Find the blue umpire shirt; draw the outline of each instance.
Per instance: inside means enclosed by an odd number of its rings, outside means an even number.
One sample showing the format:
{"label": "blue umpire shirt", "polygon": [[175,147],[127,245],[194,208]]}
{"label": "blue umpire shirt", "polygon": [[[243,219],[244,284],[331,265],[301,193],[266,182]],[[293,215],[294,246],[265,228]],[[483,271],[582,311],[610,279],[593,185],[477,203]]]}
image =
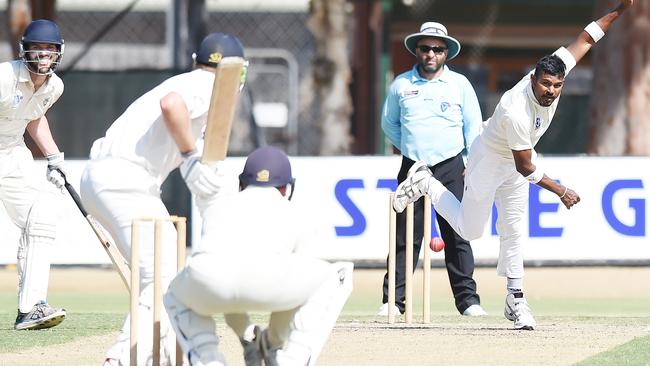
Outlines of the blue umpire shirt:
{"label": "blue umpire shirt", "polygon": [[471,145],[479,133],[482,117],[476,93],[466,77],[443,66],[444,70],[440,77],[430,80],[420,77],[416,64],[412,69],[399,75],[392,83],[383,108],[381,125],[384,132],[392,144],[400,150],[402,155],[414,161],[421,160],[432,166],[457,155],[465,149],[469,151]]}

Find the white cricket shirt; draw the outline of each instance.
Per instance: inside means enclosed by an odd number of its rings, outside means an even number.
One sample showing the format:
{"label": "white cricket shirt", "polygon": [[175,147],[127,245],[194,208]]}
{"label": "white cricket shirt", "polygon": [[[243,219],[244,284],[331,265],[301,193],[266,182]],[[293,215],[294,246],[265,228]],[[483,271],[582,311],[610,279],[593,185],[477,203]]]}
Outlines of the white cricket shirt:
{"label": "white cricket shirt", "polygon": [[[500,155],[512,159],[512,150],[522,150],[533,149],[541,137],[549,127],[556,110],[561,95],[548,107],[541,106],[536,99],[533,92],[530,76],[535,72],[533,70],[527,74],[512,88],[503,95],[492,116],[484,124],[484,130],[480,137],[486,146]],[[566,48],[562,47],[553,53],[561,58],[566,66],[566,76],[576,64],[576,60]]]}
{"label": "white cricket shirt", "polygon": [[42,117],[47,111],[59,98],[63,92],[64,88],[62,80],[53,73],[42,86],[35,92],[29,71],[21,59],[8,62],[0,63],[0,148],[9,148],[22,143],[25,130],[28,123]]}
{"label": "white cricket shirt", "polygon": [[293,253],[300,253],[309,255],[317,239],[312,233],[310,224],[306,222],[306,215],[300,213],[291,201],[286,198],[274,187],[249,186],[245,189],[237,193],[222,195],[203,212],[202,239],[199,247],[200,251],[215,252],[249,253],[247,255],[262,255],[266,253],[284,254]]}
{"label": "white cricket shirt", "polygon": [[199,138],[206,123],[214,79],[214,74],[208,71],[200,69],[195,70],[174,76],[166,80],[133,102],[127,109],[111,126],[107,131],[105,136],[95,141],[91,149],[90,158],[94,160],[116,158],[127,160],[143,167],[161,184],[172,170],[179,166],[182,160],[177,146],[169,133],[163,120],[160,101],[164,96],[171,92],[175,92],[180,95],[186,104],[190,114],[192,133],[195,139]]}

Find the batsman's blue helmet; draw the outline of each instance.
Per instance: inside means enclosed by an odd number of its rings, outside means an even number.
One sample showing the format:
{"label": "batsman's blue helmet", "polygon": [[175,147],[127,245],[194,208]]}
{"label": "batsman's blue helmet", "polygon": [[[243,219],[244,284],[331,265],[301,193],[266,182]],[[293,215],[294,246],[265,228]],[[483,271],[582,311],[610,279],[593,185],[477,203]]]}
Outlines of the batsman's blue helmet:
{"label": "batsman's blue helmet", "polygon": [[240,184],[242,187],[250,185],[254,186],[273,187],[282,187],[290,185],[292,195],[295,180],[292,176],[292,171],[290,162],[288,156],[280,149],[270,146],[264,146],[253,151],[247,158],[243,171],[239,176]]}
{"label": "batsman's blue helmet", "polygon": [[52,21],[44,19],[39,19],[31,22],[25,30],[21,42],[24,48],[26,44],[36,43],[56,44],[60,51],[64,42],[61,36],[58,26]]}
{"label": "batsman's blue helmet", "polygon": [[[52,21],[44,19],[39,19],[31,22],[27,27],[24,32],[19,45],[19,55],[30,71],[36,74],[43,75],[48,75],[53,73],[61,62],[64,51],[64,41],[61,36],[58,26]],[[52,61],[47,70],[41,70],[38,65],[42,55],[44,52],[40,50],[29,50],[28,45],[37,43],[50,44],[57,46],[57,52],[46,51]],[[56,54],[55,58],[52,54]]]}
{"label": "batsman's blue helmet", "polygon": [[208,35],[202,41],[197,52],[192,55],[193,58],[196,63],[214,67],[218,65],[222,58],[227,57],[244,57],[244,50],[242,45],[238,38],[228,33],[215,32]]}

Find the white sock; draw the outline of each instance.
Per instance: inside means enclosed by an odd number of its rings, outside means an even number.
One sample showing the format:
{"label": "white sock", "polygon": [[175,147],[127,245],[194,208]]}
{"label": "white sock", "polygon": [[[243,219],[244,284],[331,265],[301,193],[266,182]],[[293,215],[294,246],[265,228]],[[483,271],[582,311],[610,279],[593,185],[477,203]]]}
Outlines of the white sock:
{"label": "white sock", "polygon": [[523,278],[512,278],[508,277],[507,280],[507,288],[508,294],[515,293],[523,292]]}
{"label": "white sock", "polygon": [[254,324],[250,324],[246,329],[242,338],[245,341],[251,342],[252,341],[255,339],[255,335],[254,332],[255,326]]}

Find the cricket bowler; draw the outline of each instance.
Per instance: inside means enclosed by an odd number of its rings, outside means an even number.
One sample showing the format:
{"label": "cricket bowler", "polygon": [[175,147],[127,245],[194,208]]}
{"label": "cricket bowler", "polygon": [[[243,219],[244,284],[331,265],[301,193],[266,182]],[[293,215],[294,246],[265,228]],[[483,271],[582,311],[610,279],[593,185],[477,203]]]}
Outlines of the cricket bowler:
{"label": "cricket bowler", "polygon": [[555,194],[568,210],[581,200],[575,191],[550,178],[543,169],[536,164],[536,154],[534,147],[549,127],[556,111],[566,76],[586,54],[605,34],[615,20],[633,4],[633,0],[622,0],[616,8],[586,26],[568,47],[561,47],[551,55],[544,56],[538,61],[535,69],[527,74],[511,89],[502,96],[493,114],[484,124],[484,129],[476,140],[469,154],[465,180],[465,192],[461,202],[434,178],[423,162],[418,162],[409,170],[408,177],[398,188],[393,206],[397,212],[402,212],[408,204],[425,194],[429,194],[437,212],[441,214],[461,236],[468,240],[478,239],[482,235],[487,223],[494,203],[498,213],[497,225],[500,241],[500,248],[497,269],[497,274],[506,278],[506,293],[504,315],[508,320],[513,321],[515,329],[533,330],[537,325],[523,291],[524,264],[522,251],[526,227],[525,217],[530,183],[535,184]]}

